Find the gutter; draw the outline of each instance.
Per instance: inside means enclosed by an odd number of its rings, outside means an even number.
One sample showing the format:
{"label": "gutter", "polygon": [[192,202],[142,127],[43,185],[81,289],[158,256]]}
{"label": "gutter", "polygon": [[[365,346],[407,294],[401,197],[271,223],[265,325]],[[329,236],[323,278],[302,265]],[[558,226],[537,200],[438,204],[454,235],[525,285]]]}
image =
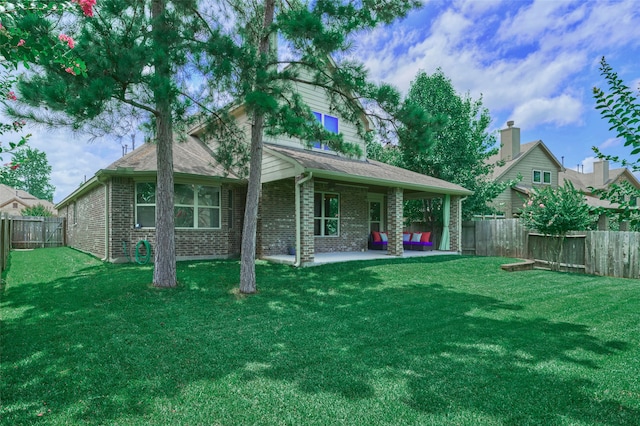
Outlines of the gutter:
{"label": "gutter", "polygon": [[305,177],[296,182],[295,187],[295,191],[296,229],[296,236],[295,259],[294,266],[298,268],[301,264],[301,217],[300,206],[301,200],[300,191],[301,185],[305,183],[310,180],[313,176],[313,172],[309,172],[309,174]]}

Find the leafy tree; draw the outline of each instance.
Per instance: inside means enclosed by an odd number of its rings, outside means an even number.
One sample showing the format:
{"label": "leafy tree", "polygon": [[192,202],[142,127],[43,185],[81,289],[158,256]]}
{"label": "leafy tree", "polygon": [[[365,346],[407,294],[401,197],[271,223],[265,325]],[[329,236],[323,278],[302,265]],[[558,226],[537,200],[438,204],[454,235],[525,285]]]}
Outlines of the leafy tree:
{"label": "leafy tree", "polygon": [[[635,171],[640,171],[640,103],[636,100],[639,94],[634,94],[633,90],[629,88],[606,61],[603,56],[600,63],[601,74],[605,77],[609,90],[609,94],[594,86],[593,91],[596,102],[596,109],[599,109],[603,118],[607,119],[611,126],[609,130],[615,130],[617,137],[624,138],[624,145],[631,148],[631,156],[638,155],[637,160],[629,160],[615,156],[605,155],[596,146],[592,148],[599,158],[619,163],[624,167],[628,167]],[[628,220],[632,228],[640,230],[640,213],[637,206],[640,201],[640,191],[627,182],[619,184],[615,184],[607,188],[593,190],[594,194],[621,206],[614,214],[619,221]],[[610,210],[601,209],[601,213],[613,214]]]}
{"label": "leafy tree", "polygon": [[24,147],[14,151],[13,160],[18,166],[9,169],[4,175],[0,176],[0,182],[14,188],[24,190],[39,199],[52,201],[55,190],[55,188],[50,182],[50,177],[52,169],[47,159],[46,153],[29,147]]}
{"label": "leafy tree", "polygon": [[[71,55],[67,36],[63,34],[58,35],[58,39],[52,39],[36,37],[16,24],[27,16],[52,14],[55,10],[65,8],[73,11],[73,6],[68,2],[63,3],[54,1],[36,3],[29,1],[17,1],[9,3],[3,3],[0,9],[0,102],[6,106],[18,99],[13,89],[17,79],[15,72],[21,64],[28,68],[30,62],[38,57],[45,56],[62,67],[81,74],[83,70],[83,63]],[[3,137],[0,141],[0,155],[5,154],[12,155],[15,150],[26,145],[31,134],[19,136],[18,140],[7,140]],[[25,120],[16,120],[11,122],[0,122],[0,136],[10,133],[20,133],[26,124]],[[0,169],[0,176],[15,168],[19,163],[14,159]],[[95,2],[95,0],[81,0],[80,3]]]}
{"label": "leafy tree", "polygon": [[[31,74],[20,82],[19,89],[28,105],[37,108],[34,117],[45,107],[60,114],[46,118],[51,122],[66,123],[76,128],[108,119],[128,108],[132,107],[142,111],[153,125],[157,154],[156,240],[153,285],[161,287],[173,287],[177,285],[173,201],[174,196],[173,157],[174,130],[181,136],[181,130],[189,123],[186,116],[197,113],[209,113],[215,100],[205,85],[191,84],[199,78],[211,86],[224,83],[224,73],[229,70],[230,39],[221,32],[222,26],[217,19],[215,5],[194,0],[103,0],[93,9],[92,18],[53,21],[37,16],[30,16],[20,21],[18,25],[30,34],[46,36],[59,31],[56,26],[69,23],[78,29],[73,51],[86,62],[86,79],[73,78],[73,74],[42,56],[35,59],[37,73]],[[205,78],[197,71],[206,67],[208,73]]]}
{"label": "leafy tree", "polygon": [[[284,134],[308,141],[322,141],[338,152],[354,156],[362,154],[356,145],[345,142],[340,135],[328,132],[316,121],[309,106],[304,103],[296,88],[296,84],[310,84],[327,94],[331,107],[343,118],[355,124],[364,140],[371,138],[360,121],[363,114],[376,118],[381,127],[389,132],[403,134],[406,143],[426,144],[431,124],[428,116],[421,111],[401,105],[399,92],[387,85],[376,85],[367,81],[367,73],[361,63],[345,60],[334,62],[331,57],[342,57],[347,53],[355,34],[380,24],[389,23],[419,5],[420,1],[380,0],[349,1],[281,2],[267,0],[254,3],[239,2],[236,19],[242,29],[241,58],[237,97],[243,100],[252,118],[249,178],[242,243],[241,293],[256,292],[255,263],[257,217],[263,145],[263,134]],[[279,56],[274,40],[287,49],[289,59]],[[400,118],[395,127],[393,117]]]}
{"label": "leafy tree", "polygon": [[554,250],[554,260],[551,265],[553,269],[558,270],[562,253],[562,247],[568,231],[585,230],[592,226],[594,220],[586,201],[583,193],[576,190],[570,181],[565,181],[564,186],[555,188],[549,187],[534,190],[529,199],[523,206],[520,212],[520,217],[527,228],[537,231],[547,236],[557,237],[557,244]]}
{"label": "leafy tree", "polygon": [[[439,119],[441,124],[432,133],[433,144],[429,150],[415,149],[415,145],[388,146],[381,150],[372,143],[370,149],[376,158],[414,171],[458,184],[475,192],[463,202],[463,217],[469,218],[474,214],[483,214],[493,212],[488,203],[514,182],[495,182],[490,177],[494,166],[485,160],[499,151],[495,146],[496,139],[488,130],[491,120],[489,112],[482,104],[482,99],[474,100],[467,94],[463,96],[457,94],[450,80],[439,68],[434,74],[429,75],[423,71],[419,72],[411,85],[405,104],[417,106]],[[441,216],[440,203],[427,200],[406,202],[405,218],[411,221],[415,220],[437,222]]]}
{"label": "leafy tree", "polygon": [[21,215],[24,216],[51,217],[54,214],[46,207],[42,204],[37,204],[31,207],[27,207],[21,210]]}

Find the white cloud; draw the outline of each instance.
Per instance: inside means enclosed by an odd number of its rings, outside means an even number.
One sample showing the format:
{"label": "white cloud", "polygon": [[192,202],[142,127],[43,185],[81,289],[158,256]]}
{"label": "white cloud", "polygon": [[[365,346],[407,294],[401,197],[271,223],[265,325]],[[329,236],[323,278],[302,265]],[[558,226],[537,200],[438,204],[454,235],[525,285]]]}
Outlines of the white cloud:
{"label": "white cloud", "polygon": [[609,148],[618,147],[622,145],[623,143],[623,139],[621,138],[610,138],[598,146],[599,149],[602,150]]}
{"label": "white cloud", "polygon": [[36,129],[31,131],[34,135],[30,141],[30,146],[46,153],[48,162],[52,167],[51,182],[56,188],[54,196],[54,202],[58,202],[73,192],[85,179],[89,179],[100,169],[105,167],[122,156],[122,147],[117,142],[99,141],[88,144],[87,140],[62,130],[58,131]]}
{"label": "white cloud", "polygon": [[581,124],[583,108],[582,103],[577,99],[568,95],[562,95],[552,98],[540,98],[532,99],[516,107],[512,115],[515,121],[519,123],[526,128],[536,127],[537,125],[550,123],[559,126],[564,126],[574,124]]}
{"label": "white cloud", "polygon": [[595,156],[590,156],[585,158],[580,163],[582,167],[579,171],[586,173],[592,173],[593,171],[593,163],[599,160]]}

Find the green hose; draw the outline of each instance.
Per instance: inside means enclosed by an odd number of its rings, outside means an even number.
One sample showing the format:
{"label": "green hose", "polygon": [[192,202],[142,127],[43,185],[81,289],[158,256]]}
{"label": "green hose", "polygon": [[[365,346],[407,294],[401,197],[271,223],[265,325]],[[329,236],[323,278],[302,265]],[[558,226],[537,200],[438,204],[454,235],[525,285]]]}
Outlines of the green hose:
{"label": "green hose", "polygon": [[[146,264],[150,261],[151,257],[151,246],[148,240],[139,240],[135,247],[135,262],[141,265]],[[126,257],[129,262],[133,262],[129,254],[129,251],[127,247],[127,243],[124,239],[122,242],[123,246],[123,251]],[[140,246],[144,246],[145,250],[145,255],[141,257],[140,250]]]}

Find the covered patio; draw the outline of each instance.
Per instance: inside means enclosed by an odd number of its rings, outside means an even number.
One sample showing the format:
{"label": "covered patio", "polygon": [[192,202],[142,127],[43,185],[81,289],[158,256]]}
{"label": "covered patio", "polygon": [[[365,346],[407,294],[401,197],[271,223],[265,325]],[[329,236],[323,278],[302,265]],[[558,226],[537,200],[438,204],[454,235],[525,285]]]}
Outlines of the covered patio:
{"label": "covered patio", "polygon": [[[315,266],[324,264],[355,261],[359,261],[387,259],[396,259],[422,257],[444,255],[458,255],[461,253],[454,251],[404,251],[401,256],[391,255],[387,251],[375,250],[367,250],[358,252],[345,252],[317,253],[315,254],[313,263],[305,264],[305,266]],[[296,260],[296,255],[272,255],[263,257],[261,259],[274,263],[294,265]]]}

